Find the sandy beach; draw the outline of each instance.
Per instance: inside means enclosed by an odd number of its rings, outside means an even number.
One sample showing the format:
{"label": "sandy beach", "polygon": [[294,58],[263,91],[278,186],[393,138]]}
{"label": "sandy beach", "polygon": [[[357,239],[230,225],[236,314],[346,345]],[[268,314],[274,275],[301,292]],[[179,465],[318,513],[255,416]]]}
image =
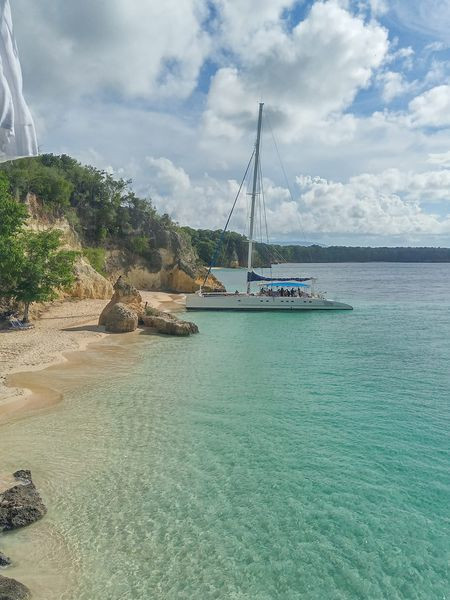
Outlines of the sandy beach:
{"label": "sandy beach", "polygon": [[[59,302],[51,305],[34,323],[35,329],[23,331],[0,331],[0,423],[13,415],[26,409],[43,407],[56,401],[47,387],[43,391],[33,388],[33,398],[28,390],[23,388],[23,373],[40,370],[67,360],[64,354],[71,351],[83,350],[88,345],[110,335],[104,332],[103,328],[97,326],[98,317],[108,300],[84,300]],[[141,291],[141,297],[149,306],[165,311],[178,311],[183,309],[184,295],[159,292],[149,292]]]}

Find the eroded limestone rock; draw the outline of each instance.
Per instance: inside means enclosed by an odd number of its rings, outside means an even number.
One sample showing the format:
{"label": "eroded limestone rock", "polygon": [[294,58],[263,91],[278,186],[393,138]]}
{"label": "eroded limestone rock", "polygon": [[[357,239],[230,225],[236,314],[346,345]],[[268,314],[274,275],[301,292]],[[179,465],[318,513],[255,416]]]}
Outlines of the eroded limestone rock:
{"label": "eroded limestone rock", "polygon": [[[117,304],[124,305],[138,316],[142,313],[142,297],[136,288],[119,277],[119,278],[114,285],[114,293],[110,301],[103,310],[99,318],[99,326],[107,326],[108,316]],[[134,331],[132,329],[125,331]]]}
{"label": "eroded limestone rock", "polygon": [[119,302],[113,306],[104,319],[104,324],[107,331],[113,333],[123,333],[135,331],[138,324],[138,315],[128,306]]}
{"label": "eroded limestone rock", "polygon": [[185,321],[178,319],[172,315],[158,311],[152,310],[153,314],[149,314],[142,316],[141,320],[144,326],[154,329],[159,333],[177,336],[188,336],[199,332],[197,325],[191,322]]}

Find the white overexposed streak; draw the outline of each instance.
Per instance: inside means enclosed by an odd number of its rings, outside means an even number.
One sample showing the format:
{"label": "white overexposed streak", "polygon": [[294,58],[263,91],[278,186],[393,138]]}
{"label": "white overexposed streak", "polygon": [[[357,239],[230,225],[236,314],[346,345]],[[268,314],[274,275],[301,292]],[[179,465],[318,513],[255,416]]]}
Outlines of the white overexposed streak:
{"label": "white overexposed streak", "polygon": [[12,25],[12,20],[9,0],[0,0],[0,144],[0,161],[3,161],[26,156],[35,156],[38,152],[37,142],[33,119],[23,96],[23,85],[21,68]]}

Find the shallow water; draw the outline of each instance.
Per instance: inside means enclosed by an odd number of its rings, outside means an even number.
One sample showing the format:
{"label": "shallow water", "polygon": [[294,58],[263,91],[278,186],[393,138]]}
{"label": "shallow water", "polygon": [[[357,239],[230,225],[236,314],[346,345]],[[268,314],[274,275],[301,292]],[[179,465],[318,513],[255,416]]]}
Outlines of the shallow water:
{"label": "shallow water", "polygon": [[[449,597],[448,562],[450,546],[449,409],[450,373],[450,265],[308,265],[332,296],[354,304],[354,312],[286,314],[194,313],[202,334],[185,340],[145,335],[108,356],[92,349],[76,367],[53,370],[52,384],[66,393],[63,404],[0,429],[6,468],[31,467],[50,510],[47,519],[25,531],[12,534],[0,542],[20,562],[10,573],[32,586],[37,599],[89,600],[200,599],[266,600],[317,599],[443,599]],[[219,274],[232,289],[242,284],[242,272],[228,271]]]}

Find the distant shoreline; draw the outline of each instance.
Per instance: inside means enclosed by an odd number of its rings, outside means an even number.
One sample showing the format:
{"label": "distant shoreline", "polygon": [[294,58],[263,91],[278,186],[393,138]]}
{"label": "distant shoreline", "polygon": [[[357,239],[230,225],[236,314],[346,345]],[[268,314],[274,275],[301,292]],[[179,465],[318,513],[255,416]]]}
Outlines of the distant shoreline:
{"label": "distant shoreline", "polygon": [[[281,263],[339,263],[343,262],[356,263],[377,262],[434,263],[450,263],[450,248],[445,247],[417,246],[380,246],[376,247],[366,246],[325,245],[315,244],[300,245],[296,243],[271,243],[255,242],[253,246],[253,262],[254,266],[280,262]],[[248,241],[245,236],[231,231],[223,235],[221,230],[197,230],[187,227],[181,228],[189,235],[192,244],[204,264],[208,265],[212,256],[216,256],[217,263],[229,267],[240,266],[245,267],[247,263]]]}
{"label": "distant shoreline", "polygon": [[[327,260],[299,261],[291,261],[261,265],[254,265],[254,269],[265,269],[274,268],[285,265],[294,264],[300,264],[304,265],[313,264],[406,264],[414,265],[413,264],[450,264],[450,258],[447,260],[427,260],[417,261],[395,260],[337,260],[333,261]],[[216,266],[211,268],[212,272],[223,269],[238,270],[245,270],[247,265],[240,265],[238,266]]]}

